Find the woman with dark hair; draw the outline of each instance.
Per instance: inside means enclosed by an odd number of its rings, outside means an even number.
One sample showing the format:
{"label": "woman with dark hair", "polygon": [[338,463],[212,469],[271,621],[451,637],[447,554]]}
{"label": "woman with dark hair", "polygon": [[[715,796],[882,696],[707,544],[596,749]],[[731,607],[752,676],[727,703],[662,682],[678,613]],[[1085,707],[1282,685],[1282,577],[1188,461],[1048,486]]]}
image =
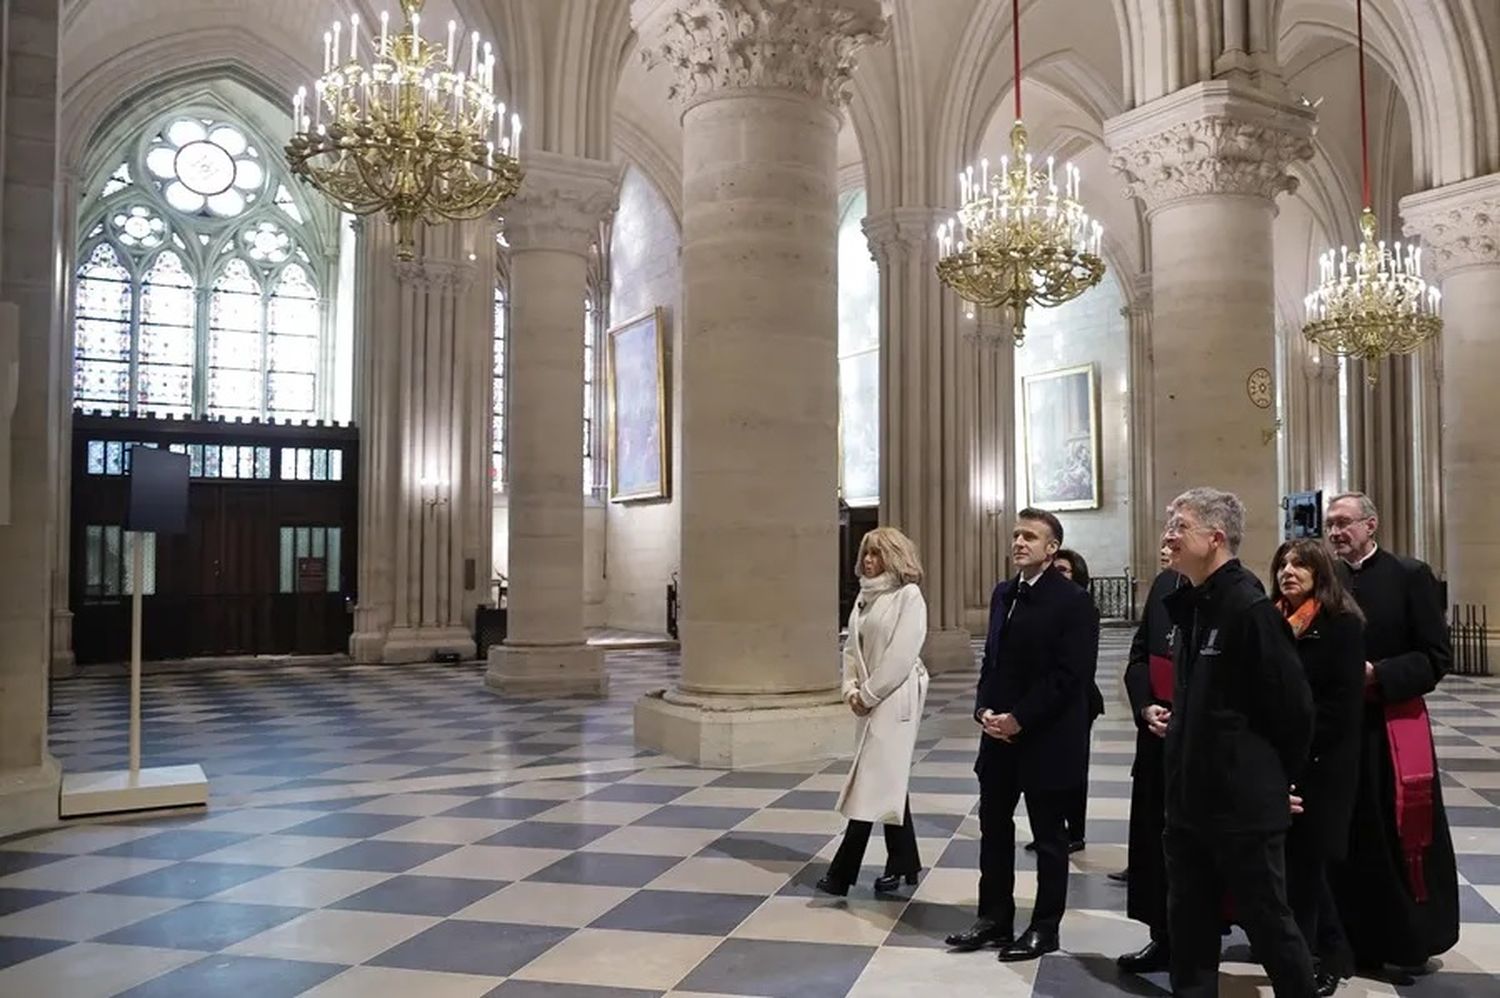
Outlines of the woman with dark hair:
{"label": "woman with dark hair", "polygon": [[1364,679],[1363,617],[1355,600],[1341,582],[1329,551],[1321,540],[1305,539],[1284,542],[1275,554],[1271,568],[1277,604],[1291,627],[1314,701],[1316,718],[1308,764],[1293,794],[1301,802],[1286,843],[1288,901],[1316,962],[1318,995],[1334,995],[1342,978],[1352,975],[1351,957],[1327,879],[1328,864],[1346,857],[1358,775]]}
{"label": "woman with dark hair", "polygon": [[[1077,852],[1086,847],[1086,814],[1088,794],[1088,785],[1086,779],[1070,805],[1066,817],[1070,852]],[[1060,548],[1054,557],[1053,568],[1087,592],[1090,588],[1090,577],[1087,563],[1079,553],[1071,549]],[[1088,689],[1090,736],[1093,722],[1106,711],[1102,694],[1096,682]]]}

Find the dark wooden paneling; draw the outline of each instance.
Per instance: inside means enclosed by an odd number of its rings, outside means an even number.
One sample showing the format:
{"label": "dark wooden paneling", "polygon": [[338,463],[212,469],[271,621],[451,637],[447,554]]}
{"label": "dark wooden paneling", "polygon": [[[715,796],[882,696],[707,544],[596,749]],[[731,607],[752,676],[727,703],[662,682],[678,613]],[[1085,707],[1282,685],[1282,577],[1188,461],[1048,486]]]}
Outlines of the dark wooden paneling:
{"label": "dark wooden paneling", "polygon": [[[358,491],[358,437],[353,428],[133,419],[77,415],[74,424],[70,601],[74,619],[74,649],[79,663],[123,661],[129,655],[129,596],[93,596],[86,591],[86,526],[122,524],[128,499],[128,476],[88,474],[88,441],[107,440],[150,443],[272,447],[272,479],[193,479],[189,489],[189,528],[184,535],[156,537],[156,592],[143,599],[143,658],[155,660],[203,656],[340,652],[346,650],[352,622],[348,609],[355,597]],[[338,527],[341,531],[340,569],[331,593],[280,593],[280,536],[285,526]],[[341,482],[281,481],[279,452],[283,446],[341,449],[344,458]]]}

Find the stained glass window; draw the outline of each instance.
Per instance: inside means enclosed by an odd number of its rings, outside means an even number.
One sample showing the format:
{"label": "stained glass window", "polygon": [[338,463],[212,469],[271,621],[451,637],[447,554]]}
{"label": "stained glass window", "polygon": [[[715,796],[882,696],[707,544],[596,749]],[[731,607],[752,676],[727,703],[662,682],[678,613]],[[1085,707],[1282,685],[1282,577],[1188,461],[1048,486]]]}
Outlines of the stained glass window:
{"label": "stained glass window", "polygon": [[325,295],[320,292],[327,257],[318,230],[309,227],[278,157],[263,156],[263,144],[241,125],[209,116],[176,113],[161,120],[142,145],[138,136],[128,139],[131,150],[88,182],[76,283],[74,388],[77,406],[102,412],[257,419],[313,420],[320,416],[320,388],[332,358],[324,347]]}
{"label": "stained glass window", "polygon": [[321,311],[317,292],[303,267],[293,262],[283,269],[269,299],[268,312],[269,345],[268,349],[267,406],[268,415],[281,419],[310,419],[316,414],[316,376],[319,364],[319,348],[321,340]]}
{"label": "stained glass window", "polygon": [[196,294],[193,281],[177,253],[166,251],[158,255],[141,283],[136,404],[138,410],[185,418],[192,413],[193,373],[196,356]]}
{"label": "stained glass window", "polygon": [[873,505],[879,502],[879,429],[880,407],[879,365],[879,270],[872,259],[861,223],[867,212],[867,196],[862,190],[844,199],[840,220],[838,246],[840,491],[844,500],[851,505]]}
{"label": "stained glass window", "polygon": [[110,413],[123,413],[128,409],[131,349],[132,289],[130,275],[110,245],[102,243],[95,247],[88,259],[79,269],[76,293],[76,308],[74,395],[78,406]]}
{"label": "stained glass window", "polygon": [[492,481],[496,491],[504,488],[505,470],[506,354],[506,337],[508,312],[504,290],[497,286],[494,291],[493,308],[493,337],[494,355],[492,393]]}
{"label": "stained glass window", "polygon": [[583,395],[583,489],[585,494],[592,494],[595,490],[595,463],[594,458],[595,428],[595,335],[596,317],[593,299],[585,299]]}
{"label": "stained glass window", "polygon": [[242,259],[233,258],[214,283],[210,298],[207,413],[213,417],[252,419],[260,417],[264,399],[263,297],[261,283]]}

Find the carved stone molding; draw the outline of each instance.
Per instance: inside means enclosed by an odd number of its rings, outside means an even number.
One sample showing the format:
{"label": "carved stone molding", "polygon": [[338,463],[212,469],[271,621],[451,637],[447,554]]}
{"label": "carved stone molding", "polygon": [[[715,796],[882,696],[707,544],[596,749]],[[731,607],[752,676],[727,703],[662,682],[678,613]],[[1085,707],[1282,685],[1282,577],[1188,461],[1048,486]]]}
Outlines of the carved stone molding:
{"label": "carved stone molding", "polygon": [[413,286],[429,292],[446,292],[461,293],[471,286],[476,276],[476,269],[473,265],[456,261],[419,258],[411,261],[396,261],[394,265],[397,279],[402,285]]}
{"label": "carved stone molding", "polygon": [[505,207],[504,230],[512,254],[529,251],[558,251],[586,257],[600,237],[600,226],[616,209],[623,168],[612,163],[538,152],[523,157],[524,182],[516,198]]}
{"label": "carved stone molding", "polygon": [[855,53],[861,46],[886,39],[888,26],[879,0],[673,0],[675,6],[665,18],[659,44],[643,49],[643,58],[649,68],[664,64],[676,73],[669,94],[687,107],[727,91],[756,88],[779,90],[821,99],[837,111],[847,103]]}
{"label": "carved stone molding", "polygon": [[1313,158],[1314,117],[1308,109],[1279,103],[1268,95],[1242,90],[1222,81],[1212,81],[1175,94],[1112,120],[1106,124],[1106,140],[1112,151],[1111,166],[1125,179],[1127,196],[1142,199],[1150,213],[1184,199],[1208,195],[1243,195],[1274,201],[1280,194],[1295,192],[1299,182],[1289,171],[1293,164]]}
{"label": "carved stone molding", "polygon": [[1500,173],[1483,177],[1411,195],[1401,200],[1400,208],[1404,223],[1404,235],[1421,237],[1434,271],[1440,278],[1470,267],[1500,267]]}
{"label": "carved stone molding", "polygon": [[872,258],[880,265],[892,264],[906,258],[928,259],[936,254],[936,231],[939,224],[953,215],[952,210],[920,207],[892,209],[869,215],[861,223],[870,247]]}

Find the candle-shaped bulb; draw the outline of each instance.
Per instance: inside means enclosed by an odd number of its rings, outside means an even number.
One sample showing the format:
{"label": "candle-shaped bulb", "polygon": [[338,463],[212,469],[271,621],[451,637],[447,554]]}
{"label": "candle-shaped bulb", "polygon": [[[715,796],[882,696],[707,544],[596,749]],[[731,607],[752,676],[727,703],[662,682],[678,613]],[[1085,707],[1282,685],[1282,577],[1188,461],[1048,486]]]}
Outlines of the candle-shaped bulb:
{"label": "candle-shaped bulb", "polygon": [[513,113],[511,117],[511,145],[516,155],[519,155],[519,148],[521,129],[521,121],[518,114]]}
{"label": "candle-shaped bulb", "polygon": [[989,168],[989,162],[987,158],[982,158],[981,163],[981,188],[986,194],[989,190],[989,182],[988,178]]}
{"label": "candle-shaped bulb", "polygon": [[360,23],[360,16],[356,13],[351,16],[350,41],[350,61],[358,62],[358,42]]}
{"label": "candle-shaped bulb", "polygon": [[380,19],[381,24],[378,55],[383,58],[387,55],[388,49],[388,38],[389,14],[386,10],[381,12]]}
{"label": "candle-shaped bulb", "polygon": [[330,32],[324,32],[324,64],[323,69],[325,74],[330,71],[332,64],[332,36]]}
{"label": "candle-shaped bulb", "polygon": [[450,20],[448,24],[447,47],[447,63],[450,70],[456,67],[456,38],[457,26],[456,21]]}
{"label": "candle-shaped bulb", "polygon": [[340,65],[342,61],[341,54],[341,37],[342,23],[336,21],[333,25],[332,37],[333,57],[333,65]]}
{"label": "candle-shaped bulb", "polygon": [[420,14],[414,12],[411,16],[411,58],[415,60],[419,57],[420,49]]}

